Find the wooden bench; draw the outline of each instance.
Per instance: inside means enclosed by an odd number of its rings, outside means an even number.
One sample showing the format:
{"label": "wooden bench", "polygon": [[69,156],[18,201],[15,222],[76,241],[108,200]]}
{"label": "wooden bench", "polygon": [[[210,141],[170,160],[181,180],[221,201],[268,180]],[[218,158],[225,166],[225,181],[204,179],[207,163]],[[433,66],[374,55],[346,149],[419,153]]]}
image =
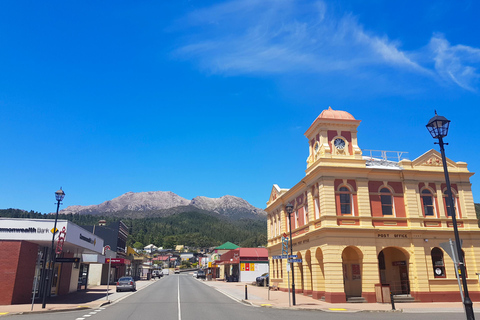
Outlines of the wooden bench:
{"label": "wooden bench", "polygon": [[272,284],[270,288],[270,289],[275,291],[279,290],[279,284],[283,282],[283,279],[271,279],[271,284]]}

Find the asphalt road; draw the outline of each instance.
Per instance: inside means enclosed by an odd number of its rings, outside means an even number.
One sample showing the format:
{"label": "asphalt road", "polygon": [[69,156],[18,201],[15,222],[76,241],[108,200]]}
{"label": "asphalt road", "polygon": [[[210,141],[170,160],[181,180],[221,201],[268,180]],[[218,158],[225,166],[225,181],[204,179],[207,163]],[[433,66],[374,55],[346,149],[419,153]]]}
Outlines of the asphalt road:
{"label": "asphalt road", "polygon": [[122,292],[117,294],[115,302],[110,305],[94,310],[81,310],[77,311],[6,316],[5,318],[41,320],[135,320],[140,319],[189,320],[283,320],[354,319],[406,319],[410,320],[423,319],[442,320],[465,319],[465,315],[457,313],[419,314],[410,314],[382,312],[366,312],[354,313],[288,310],[257,307],[246,305],[231,298],[204,284],[190,275],[181,274],[167,276],[136,292]]}

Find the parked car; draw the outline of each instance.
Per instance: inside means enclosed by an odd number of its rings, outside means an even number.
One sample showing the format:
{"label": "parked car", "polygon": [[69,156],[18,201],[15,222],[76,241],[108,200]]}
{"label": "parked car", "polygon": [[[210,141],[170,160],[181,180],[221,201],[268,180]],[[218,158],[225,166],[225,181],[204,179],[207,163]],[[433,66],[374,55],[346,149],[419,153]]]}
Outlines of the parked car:
{"label": "parked car", "polygon": [[204,270],[198,270],[197,273],[196,278],[199,279],[206,279],[206,274]]}
{"label": "parked car", "polygon": [[197,271],[193,272],[193,277],[196,278],[197,276]]}
{"label": "parked car", "polygon": [[163,275],[161,271],[162,270],[153,270],[152,273],[152,278],[161,278]]}
{"label": "parked car", "polygon": [[256,278],[256,282],[257,286],[268,286],[269,284],[269,273],[265,273],[260,276]]}
{"label": "parked car", "polygon": [[122,291],[136,291],[136,284],[133,278],[129,276],[124,276],[126,277],[121,277],[118,281],[116,286],[116,290],[117,292]]}
{"label": "parked car", "polygon": [[164,276],[168,276],[169,274],[169,269],[165,268],[166,269],[162,269],[162,275]]}

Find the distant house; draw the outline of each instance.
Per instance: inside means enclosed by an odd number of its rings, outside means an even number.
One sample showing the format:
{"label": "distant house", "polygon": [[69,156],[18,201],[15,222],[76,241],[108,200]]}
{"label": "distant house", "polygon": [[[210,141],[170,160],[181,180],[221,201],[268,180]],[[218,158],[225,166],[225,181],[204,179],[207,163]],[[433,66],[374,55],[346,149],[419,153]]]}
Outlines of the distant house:
{"label": "distant house", "polygon": [[220,271],[219,276],[224,278],[228,281],[250,282],[255,281],[255,278],[269,271],[268,256],[268,250],[265,248],[237,248],[222,255],[217,263],[220,267]]}
{"label": "distant house", "polygon": [[150,244],[144,247],[144,251],[148,253],[152,253],[158,250],[159,248],[156,246],[152,244]]}
{"label": "distant house", "polygon": [[176,245],[175,247],[175,251],[179,252],[183,252],[185,248],[185,246],[183,245]]}

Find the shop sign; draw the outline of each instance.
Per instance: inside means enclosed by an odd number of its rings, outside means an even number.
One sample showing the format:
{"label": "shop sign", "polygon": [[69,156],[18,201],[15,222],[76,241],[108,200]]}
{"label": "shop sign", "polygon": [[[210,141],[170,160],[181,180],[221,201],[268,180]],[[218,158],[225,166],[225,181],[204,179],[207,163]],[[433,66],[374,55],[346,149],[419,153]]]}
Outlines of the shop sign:
{"label": "shop sign", "polygon": [[128,265],[130,264],[130,260],[121,258],[111,258],[113,259],[108,258],[106,260],[105,258],[105,263],[110,263],[110,261],[112,265]]}
{"label": "shop sign", "polygon": [[56,258],[55,262],[56,261],[58,263],[78,263],[80,262],[80,258]]}
{"label": "shop sign", "polygon": [[93,239],[85,236],[80,233],[79,236],[80,239],[87,242],[92,244],[95,245],[96,243],[96,238]]}

